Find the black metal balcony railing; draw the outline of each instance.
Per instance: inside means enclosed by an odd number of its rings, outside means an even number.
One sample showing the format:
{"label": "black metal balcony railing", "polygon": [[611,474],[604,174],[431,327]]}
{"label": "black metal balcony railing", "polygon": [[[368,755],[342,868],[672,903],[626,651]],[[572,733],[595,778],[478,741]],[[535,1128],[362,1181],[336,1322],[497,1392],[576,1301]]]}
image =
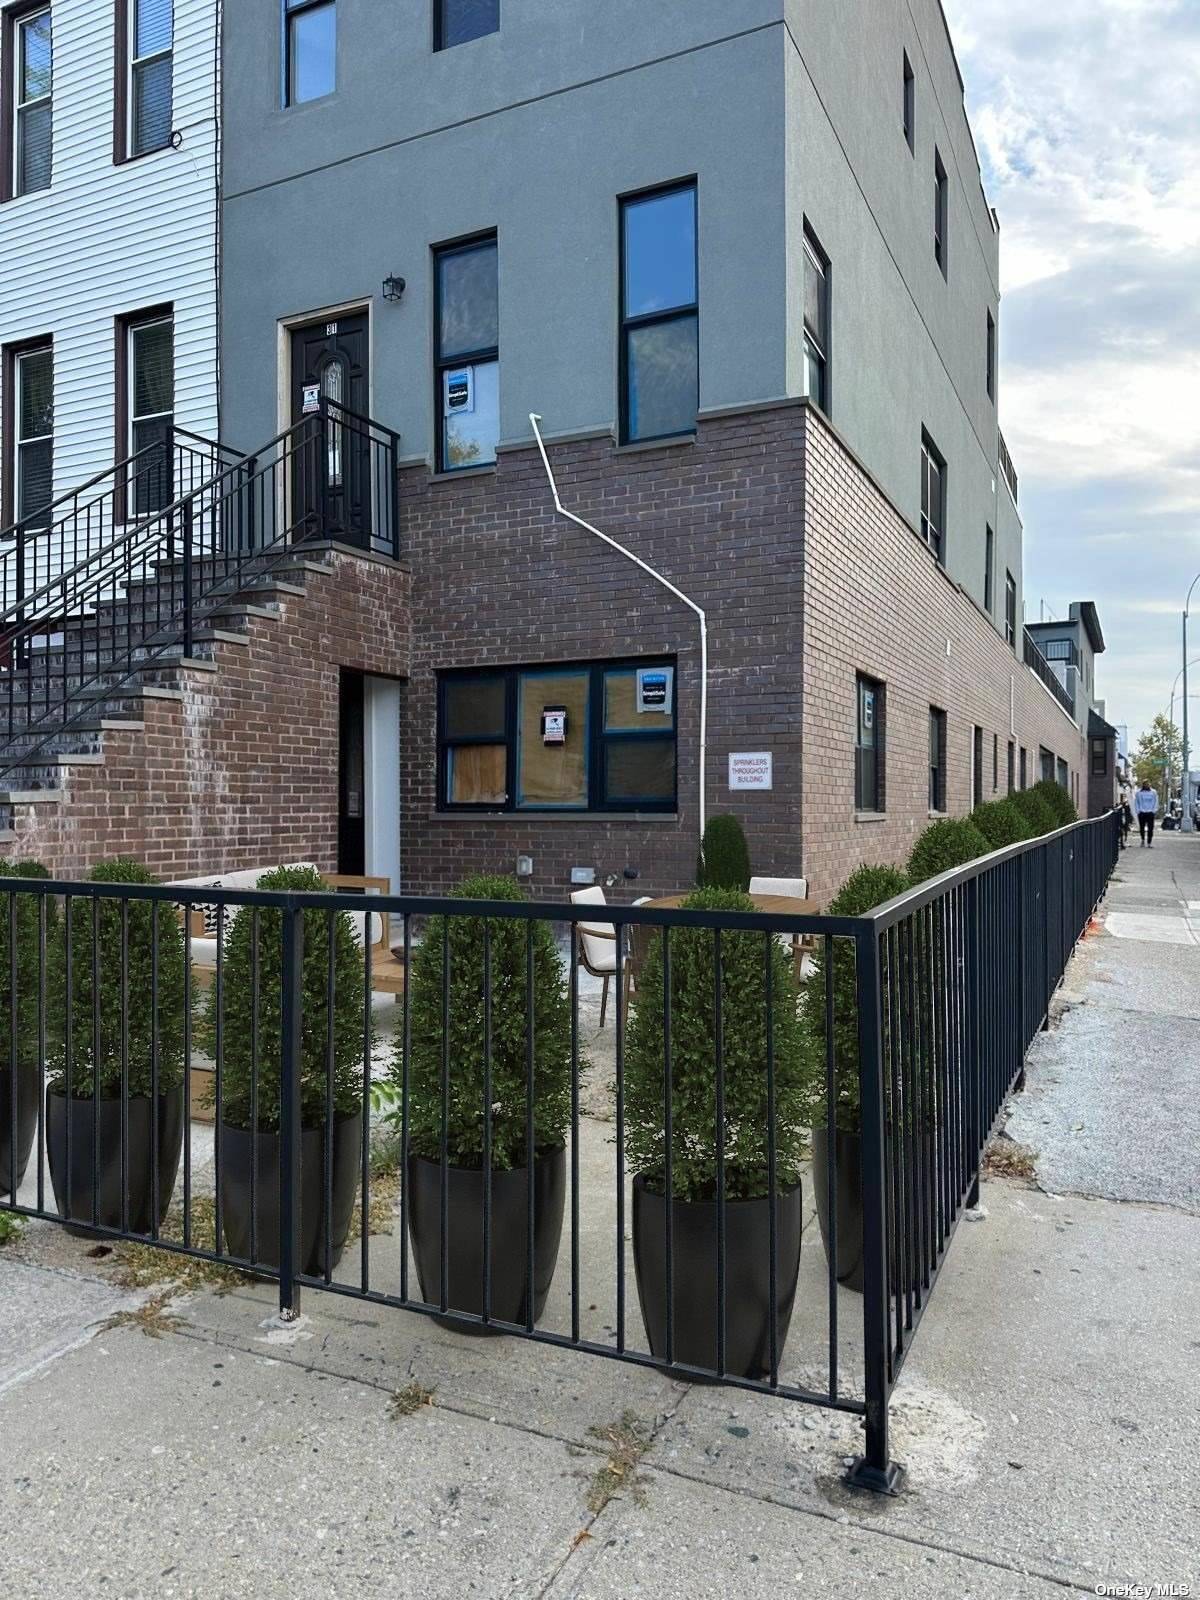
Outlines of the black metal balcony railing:
{"label": "black metal balcony railing", "polygon": [[1051,666],[1042,652],[1033,636],[1026,628],[1024,635],[1024,661],[1034,672],[1067,713],[1074,719],[1075,715],[1075,703],[1074,696]]}
{"label": "black metal balcony railing", "polygon": [[[227,1264],[277,1282],[282,1316],[296,1316],[303,1286],[409,1310],[464,1329],[485,1329],[857,1414],[866,1426],[855,1482],[890,1493],[898,1475],[888,1453],[888,1403],[962,1211],[976,1201],[982,1155],[1073,950],[1106,887],[1120,849],[1115,813],[984,857],[856,918],[388,897],[369,902],[392,917],[409,979],[385,1049],[372,996],[372,941],[361,937],[363,898],[348,895],[0,878],[0,1168],[0,1209]],[[613,927],[617,994],[612,1129],[580,1117],[581,1074],[587,1070],[581,1000],[583,921]],[[398,1233],[344,1250],[355,1210],[369,1219],[382,1107],[395,1136]],[[216,1127],[213,1177],[194,1169],[186,1113],[200,1071],[208,1073]],[[205,925],[212,958],[202,1007],[192,961]],[[821,1227],[802,1236],[802,1184],[814,1187]],[[816,942],[797,995],[792,937]],[[812,1130],[813,1176],[802,1163],[806,1128]]]}
{"label": "black metal balcony railing", "polygon": [[1013,499],[1014,504],[1018,504],[1018,477],[1002,433],[998,433],[998,460],[1001,473]]}

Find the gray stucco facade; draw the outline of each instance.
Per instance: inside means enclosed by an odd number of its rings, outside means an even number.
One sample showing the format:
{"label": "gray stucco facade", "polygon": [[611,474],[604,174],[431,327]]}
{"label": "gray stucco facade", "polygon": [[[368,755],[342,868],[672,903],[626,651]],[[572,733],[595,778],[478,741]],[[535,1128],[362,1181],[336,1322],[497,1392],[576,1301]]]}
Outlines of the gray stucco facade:
{"label": "gray stucco facade", "polygon": [[[618,408],[618,196],[694,175],[698,194],[700,412],[714,413],[803,394],[803,234],[806,220],[830,261],[831,415],[842,435],[909,523],[920,523],[922,428],[947,461],[946,571],[982,607],[987,526],[995,531],[992,621],[1003,633],[1005,571],[1021,586],[1020,524],[997,467],[997,410],[985,382],[987,313],[998,323],[998,232],[981,186],[953,53],[937,1],[740,0],[734,24],[727,0],[647,7],[642,0],[554,0],[503,7],[499,32],[446,51],[433,51],[431,0],[397,0],[382,23],[376,0],[338,0],[337,91],[308,105],[281,108],[279,0],[246,0],[225,9],[222,244],[222,427],[228,441],[249,449],[288,422],[286,324],[339,307],[369,307],[371,414],[402,433],[407,458],[434,460],[433,245],[494,229],[499,241],[501,446],[529,439],[528,412],[540,412],[548,437],[614,432]],[[944,277],[933,253],[934,147],[947,174],[948,269]],[[911,151],[902,126],[902,52],[913,65],[916,117]],[[383,302],[379,287],[390,273],[407,279],[402,303]]]}

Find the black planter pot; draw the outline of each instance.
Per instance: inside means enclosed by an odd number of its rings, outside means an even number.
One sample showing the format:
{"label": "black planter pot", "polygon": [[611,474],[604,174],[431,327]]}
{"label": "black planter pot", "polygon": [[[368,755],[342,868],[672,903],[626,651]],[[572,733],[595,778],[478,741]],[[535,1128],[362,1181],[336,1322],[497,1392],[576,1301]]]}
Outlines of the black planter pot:
{"label": "black planter pot", "polygon": [[[239,1261],[275,1268],[279,1265],[280,1217],[279,1194],[280,1140],[274,1131],[251,1131],[221,1123],[221,1210],[224,1250]],[[325,1262],[325,1127],[301,1130],[301,1172],[300,1271],[307,1275],[323,1275]],[[345,1247],[361,1176],[362,1112],[335,1118],[332,1142],[332,1182],[331,1261],[335,1265]],[[257,1161],[254,1184],[256,1217],[252,1240],[251,1177],[253,1160]]]}
{"label": "black planter pot", "polygon": [[[770,1373],[770,1200],[727,1200],[725,1210],[726,1266],[725,1372],[734,1376],[761,1377]],[[717,1202],[677,1200],[673,1201],[673,1358],[676,1363],[717,1371]],[[649,1188],[639,1174],[633,1183],[633,1246],[638,1293],[652,1355],[667,1360],[666,1197]],[[802,1194],[800,1181],[777,1198],[777,1289],[775,1315],[777,1353],[782,1357],[794,1303],[800,1260],[802,1224]]]}
{"label": "black planter pot", "polygon": [[[864,1286],[862,1171],[861,1138],[859,1134],[836,1129],[836,1158],[835,1211],[837,1227],[837,1249],[836,1274],[838,1282],[848,1289],[861,1294]],[[812,1174],[819,1225],[827,1260],[829,1256],[830,1222],[828,1183],[830,1152],[827,1128],[813,1128],[812,1133],[813,1162]]]}
{"label": "black planter pot", "polygon": [[[527,1169],[523,1168],[491,1173],[490,1317],[522,1325],[527,1320],[528,1292],[527,1211]],[[484,1308],[484,1267],[483,1238],[485,1173],[480,1169],[449,1166],[448,1171],[446,1303],[450,1309],[482,1316]],[[561,1148],[544,1151],[535,1156],[533,1183],[535,1217],[533,1319],[536,1323],[544,1309],[555,1270],[564,1216],[566,1181],[566,1151]],[[441,1305],[441,1163],[412,1154],[409,1159],[408,1218],[421,1293],[425,1302]],[[446,1321],[463,1333],[491,1331]]]}
{"label": "black planter pot", "polygon": [[[72,1222],[122,1228],[121,1162],[122,1101],[118,1098],[102,1098],[97,1109],[93,1099],[71,1098],[52,1092],[48,1096],[47,1139],[51,1180],[58,1211]],[[153,1228],[154,1164],[157,1155],[158,1226],[165,1220],[175,1186],[184,1137],[183,1088],[181,1084],[159,1096],[157,1152],[154,1147],[153,1101],[147,1096],[131,1096],[128,1102],[128,1229],[133,1234],[149,1234]],[[68,1187],[67,1138],[68,1120],[70,1125],[70,1179]],[[96,1192],[96,1207],[93,1213],[93,1186]],[[93,1166],[94,1147],[99,1161]]]}
{"label": "black planter pot", "polygon": [[[15,1148],[16,1188],[21,1186],[28,1163],[37,1128],[40,1075],[38,1063],[18,1064],[16,1071],[17,1087],[17,1108]],[[0,1198],[10,1197],[13,1186],[13,1169],[12,1074],[7,1066],[0,1070]]]}

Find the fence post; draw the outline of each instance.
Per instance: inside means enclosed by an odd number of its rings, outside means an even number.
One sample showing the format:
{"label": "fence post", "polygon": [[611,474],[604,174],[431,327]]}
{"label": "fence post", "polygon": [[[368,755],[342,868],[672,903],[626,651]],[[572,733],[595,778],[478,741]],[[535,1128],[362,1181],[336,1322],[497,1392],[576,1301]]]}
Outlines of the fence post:
{"label": "fence post", "polygon": [[1017,872],[1017,906],[1015,924],[1017,1001],[1016,1007],[1017,1023],[1017,1051],[1018,1067],[1014,1087],[1019,1092],[1025,1088],[1025,1056],[1029,1039],[1028,1028],[1028,1010],[1026,976],[1026,952],[1028,948],[1028,934],[1026,918],[1025,880],[1027,855],[1023,853],[1016,858]]}
{"label": "fence post", "polygon": [[981,1130],[981,1103],[982,1039],[980,1005],[980,981],[981,951],[979,878],[975,877],[966,884],[967,942],[966,1000],[968,1013],[967,1108],[967,1132],[966,1168],[974,1174],[965,1199],[965,1205],[970,1208],[978,1207]]}
{"label": "fence post", "polygon": [[398,562],[400,558],[400,500],[398,474],[399,456],[398,452],[399,438],[394,432],[390,438],[389,460],[392,558]]}
{"label": "fence post", "polygon": [[847,1481],[854,1486],[889,1495],[898,1495],[903,1473],[901,1467],[889,1459],[888,1424],[890,1377],[889,1247],[887,1241],[884,1074],[879,943],[874,923],[864,919],[858,923],[855,940],[861,1116],[863,1205],[865,1434],[865,1451],[848,1470]]}
{"label": "fence post", "polygon": [[300,1315],[300,1289],[295,1280],[300,1266],[301,1214],[300,1181],[301,1151],[300,1060],[301,1056],[301,1010],[303,963],[303,913],[292,903],[283,910],[281,1021],[279,1172],[279,1299],[281,1320],[292,1321]]}

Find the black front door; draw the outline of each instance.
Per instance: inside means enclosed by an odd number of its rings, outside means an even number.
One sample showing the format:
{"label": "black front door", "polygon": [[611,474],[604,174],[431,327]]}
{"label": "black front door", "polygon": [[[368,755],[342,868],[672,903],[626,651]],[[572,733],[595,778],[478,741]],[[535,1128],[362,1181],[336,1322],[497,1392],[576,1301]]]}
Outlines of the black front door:
{"label": "black front door", "polygon": [[365,816],[364,678],[361,673],[343,669],[340,675],[339,696],[339,804],[338,827],[338,873],[360,876],[365,872],[366,821]]}
{"label": "black front door", "polygon": [[364,548],[370,547],[371,523],[370,437],[365,421],[369,403],[368,345],[368,314],[360,311],[294,330],[291,355],[293,424],[312,414],[317,395],[329,403],[324,434],[315,415],[309,433],[297,443],[293,481],[295,508],[293,523],[297,538],[332,538]]}

